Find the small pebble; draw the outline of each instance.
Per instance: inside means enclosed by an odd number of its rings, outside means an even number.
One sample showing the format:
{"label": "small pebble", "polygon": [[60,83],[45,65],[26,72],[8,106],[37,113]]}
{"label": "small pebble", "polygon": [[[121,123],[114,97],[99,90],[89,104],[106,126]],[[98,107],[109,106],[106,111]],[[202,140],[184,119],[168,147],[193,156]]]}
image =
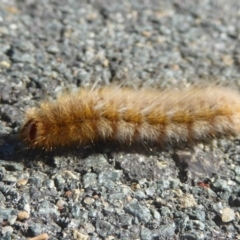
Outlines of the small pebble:
{"label": "small pebble", "polygon": [[18,220],[23,221],[29,218],[30,216],[28,212],[24,211],[20,211],[17,215]]}
{"label": "small pebble", "polygon": [[28,203],[24,205],[24,211],[25,211],[30,214],[31,210],[30,203],[29,205]]}
{"label": "small pebble", "polygon": [[46,233],[42,233],[44,234],[41,234],[37,236],[27,239],[29,240],[48,240],[49,239],[49,235]]}
{"label": "small pebble", "polygon": [[55,54],[59,52],[59,48],[55,45],[50,45],[49,47],[48,45],[47,52],[51,54]]}
{"label": "small pebble", "polygon": [[88,204],[88,205],[93,203],[95,200],[93,198],[89,197],[88,197],[84,199],[84,203]]}
{"label": "small pebble", "polygon": [[234,211],[230,208],[227,207],[221,210],[222,214],[221,216],[222,222],[226,223],[234,220],[235,216],[235,215]]}
{"label": "small pebble", "polygon": [[0,66],[6,68],[10,68],[11,64],[9,62],[5,61],[1,61],[0,64]]}
{"label": "small pebble", "polygon": [[79,198],[81,193],[81,190],[77,189],[73,189],[72,191],[73,199],[76,201],[78,201]]}
{"label": "small pebble", "polygon": [[8,222],[10,225],[14,225],[17,219],[17,216],[16,215],[12,215],[8,217]]}
{"label": "small pebble", "polygon": [[51,179],[50,179],[44,182],[44,184],[45,186],[51,189],[55,187],[54,181]]}
{"label": "small pebble", "polygon": [[148,222],[151,218],[151,214],[149,209],[145,206],[136,202],[132,202],[128,204],[125,207],[125,211],[128,213],[132,214],[134,216],[138,217],[141,221]]}
{"label": "small pebble", "polygon": [[59,209],[63,209],[65,204],[67,203],[63,200],[61,199],[59,199],[56,204],[56,205],[58,208]]}
{"label": "small pebble", "polygon": [[104,238],[105,238],[112,232],[114,228],[113,225],[112,226],[109,222],[102,220],[97,220],[96,225],[96,230],[98,234]]}
{"label": "small pebble", "polygon": [[182,208],[188,208],[193,207],[197,205],[197,203],[193,195],[191,194],[185,194],[187,195],[183,196],[181,200],[182,204],[181,203]]}
{"label": "small pebble", "polygon": [[159,212],[157,210],[153,209],[151,211],[154,218],[155,219],[159,222],[160,222],[161,218],[161,216]]}
{"label": "small pebble", "polygon": [[154,187],[150,187],[145,190],[145,191],[147,195],[152,197],[154,195],[156,188]]}
{"label": "small pebble", "polygon": [[7,232],[11,234],[13,233],[13,228],[10,226],[6,226],[2,228],[2,234],[6,234]]}
{"label": "small pebble", "polygon": [[144,240],[152,240],[152,231],[150,229],[146,228],[142,228],[141,231],[141,239]]}
{"label": "small pebble", "polygon": [[19,187],[24,186],[27,184],[28,180],[29,179],[20,179],[22,180],[18,180],[16,184],[18,188]]}
{"label": "small pebble", "polygon": [[88,233],[93,233],[95,231],[95,227],[90,223],[86,223],[85,225],[85,229],[87,232]]}
{"label": "small pebble", "polygon": [[73,239],[76,240],[88,240],[89,238],[89,236],[78,231],[74,229],[73,232]]}

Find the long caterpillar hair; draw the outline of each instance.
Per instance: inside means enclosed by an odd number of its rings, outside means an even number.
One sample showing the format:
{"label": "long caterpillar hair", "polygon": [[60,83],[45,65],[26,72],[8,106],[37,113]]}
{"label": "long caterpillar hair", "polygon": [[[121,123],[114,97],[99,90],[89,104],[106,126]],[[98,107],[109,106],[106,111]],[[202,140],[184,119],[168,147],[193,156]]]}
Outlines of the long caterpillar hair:
{"label": "long caterpillar hair", "polygon": [[166,90],[142,89],[138,90],[124,87],[123,88],[107,86],[90,89],[86,88],[80,88],[79,90],[61,94],[53,101],[42,101],[39,106],[31,108],[26,111],[25,121],[20,133],[22,139],[30,148],[41,148],[47,150],[75,145],[84,146],[96,142],[107,141],[128,144],[145,141],[163,147],[167,145],[175,146],[186,143],[192,145],[196,143],[208,141],[214,138],[218,138],[232,136],[236,136],[240,130],[240,95],[238,92],[228,88],[213,86],[202,88],[193,87],[180,90]]}

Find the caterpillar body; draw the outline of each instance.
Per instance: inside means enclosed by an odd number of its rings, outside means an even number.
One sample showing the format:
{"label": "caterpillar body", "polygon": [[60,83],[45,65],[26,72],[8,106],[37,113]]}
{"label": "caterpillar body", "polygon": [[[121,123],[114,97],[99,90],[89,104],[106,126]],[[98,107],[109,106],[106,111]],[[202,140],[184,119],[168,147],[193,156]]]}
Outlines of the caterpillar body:
{"label": "caterpillar body", "polygon": [[43,101],[38,107],[30,108],[26,113],[26,119],[20,133],[23,140],[30,147],[42,148],[48,150],[55,148],[76,145],[85,146],[92,143],[107,140],[126,144],[130,144],[136,142],[147,142],[162,146],[166,144],[173,145],[185,143],[192,144],[199,142],[204,142],[216,138],[230,136],[236,136],[240,131],[240,96],[237,92],[230,89],[218,87],[197,88],[193,88],[182,90],[164,90],[144,89],[136,90],[128,88],[106,87],[102,87],[95,89],[87,89],[83,88],[73,92],[59,95],[55,101]]}

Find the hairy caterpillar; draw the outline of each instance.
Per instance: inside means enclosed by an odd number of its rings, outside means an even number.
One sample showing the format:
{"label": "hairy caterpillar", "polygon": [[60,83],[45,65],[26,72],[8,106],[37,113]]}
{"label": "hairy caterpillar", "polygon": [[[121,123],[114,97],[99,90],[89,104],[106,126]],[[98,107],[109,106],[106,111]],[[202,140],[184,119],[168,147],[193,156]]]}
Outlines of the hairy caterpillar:
{"label": "hairy caterpillar", "polygon": [[232,90],[219,87],[193,88],[182,90],[167,90],[163,91],[151,89],[145,89],[136,90],[128,88],[106,87],[102,87],[97,89],[80,89],[74,92],[62,94],[54,101],[43,101],[39,107],[30,108],[26,113],[26,121],[21,130],[21,137],[27,143],[29,147],[36,147],[48,150],[59,147],[71,146],[72,144],[83,146],[99,141],[110,141],[128,144],[144,141],[162,146],[166,144],[171,145],[186,143],[191,144],[212,139],[217,137],[236,136],[240,131],[240,95],[236,92]]}

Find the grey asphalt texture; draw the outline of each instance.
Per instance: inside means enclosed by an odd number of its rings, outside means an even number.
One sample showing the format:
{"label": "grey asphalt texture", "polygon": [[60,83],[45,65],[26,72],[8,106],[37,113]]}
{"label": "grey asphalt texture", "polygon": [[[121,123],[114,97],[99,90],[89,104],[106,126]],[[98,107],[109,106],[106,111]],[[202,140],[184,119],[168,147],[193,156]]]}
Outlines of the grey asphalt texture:
{"label": "grey asphalt texture", "polygon": [[96,149],[90,146],[86,148],[68,149],[64,153],[54,152],[50,154],[27,149],[18,138],[19,129],[24,119],[24,111],[29,107],[37,105],[41,99],[53,98],[66,88],[89,86],[97,82],[100,86],[109,84],[126,85],[133,87],[177,88],[204,84],[208,82],[240,89],[240,0],[163,0],[128,0],[124,1],[106,0],[20,0],[0,0],[0,224],[0,239],[27,239],[44,234],[41,239],[108,239],[141,239],[145,240],[170,239],[192,240],[205,239],[240,239],[240,139],[227,139],[215,140],[210,144],[200,144],[190,149],[168,149],[164,151],[156,149],[144,152],[136,151],[120,150],[116,147],[106,146]]}

